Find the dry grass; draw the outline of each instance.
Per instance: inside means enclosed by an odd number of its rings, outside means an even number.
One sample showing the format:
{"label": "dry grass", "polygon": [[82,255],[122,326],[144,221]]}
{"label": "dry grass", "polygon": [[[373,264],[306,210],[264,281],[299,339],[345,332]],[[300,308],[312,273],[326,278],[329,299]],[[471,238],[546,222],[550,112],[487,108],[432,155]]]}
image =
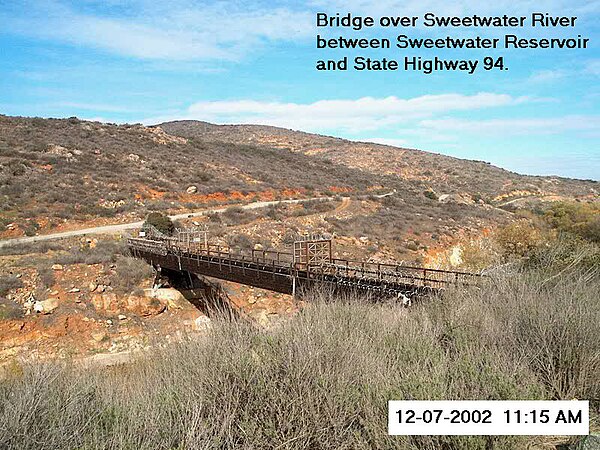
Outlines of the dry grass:
{"label": "dry grass", "polygon": [[387,304],[367,304],[355,299],[335,300],[325,293],[313,293],[305,310],[281,327],[266,332],[238,323],[215,321],[209,335],[149,353],[130,366],[109,370],[80,370],[73,364],[39,364],[27,366],[0,384],[0,449],[194,449],[199,448],[308,449],[368,449],[377,448],[428,449],[519,448],[531,441],[523,437],[388,437],[386,402],[390,399],[505,399],[600,398],[600,297],[599,270],[562,272],[546,267],[493,278],[479,290],[448,292],[442,297],[406,310]]}

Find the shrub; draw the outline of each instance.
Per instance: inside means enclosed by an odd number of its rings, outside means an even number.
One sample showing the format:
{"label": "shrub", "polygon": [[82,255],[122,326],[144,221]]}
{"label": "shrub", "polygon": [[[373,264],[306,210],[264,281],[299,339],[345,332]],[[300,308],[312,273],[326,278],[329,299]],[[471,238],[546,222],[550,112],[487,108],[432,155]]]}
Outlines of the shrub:
{"label": "shrub", "polygon": [[245,234],[240,234],[231,235],[228,239],[228,245],[233,248],[237,248],[243,250],[248,250],[253,249],[254,245],[251,239]]}
{"label": "shrub", "polygon": [[586,241],[582,238],[568,233],[562,233],[555,240],[549,241],[547,245],[538,247],[535,251],[531,253],[525,264],[526,268],[542,269],[552,273],[574,274],[575,277],[596,270],[600,265],[600,247],[596,244]]}
{"label": "shrub", "polygon": [[[409,314],[393,305],[364,303],[352,296],[332,302],[328,292],[307,294],[308,306],[290,321],[268,332],[240,323],[215,320],[209,336],[149,352],[130,365],[113,371],[81,370],[65,365],[25,365],[23,375],[6,380],[0,386],[0,419],[3,424],[0,447],[9,449],[124,448],[347,448],[360,449],[383,448],[450,448],[454,449],[526,447],[526,437],[449,436],[395,437],[387,436],[386,407],[388,399],[526,399],[551,398],[539,369],[526,339],[539,337],[534,326],[523,325],[523,334],[514,333],[520,312],[481,292],[448,293],[448,297],[417,307]],[[570,392],[593,395],[594,378],[579,378],[583,389]],[[526,284],[504,284],[503,296],[520,293]],[[541,296],[535,296],[533,312],[539,314]],[[585,355],[580,363],[591,363]]]}
{"label": "shrub", "polygon": [[427,198],[433,200],[437,200],[438,198],[436,194],[436,193],[431,190],[428,190],[423,193],[423,195]]}
{"label": "shrub", "polygon": [[477,271],[487,268],[498,262],[498,256],[489,239],[482,239],[477,241],[464,243],[461,247],[462,253],[461,251],[462,266],[469,269]]}
{"label": "shrub", "polygon": [[55,263],[67,265],[72,264],[100,264],[114,262],[119,255],[127,254],[127,249],[125,241],[108,239],[109,240],[100,240],[94,248],[84,246],[71,249],[67,253],[59,255],[54,258]]}
{"label": "shrub", "polygon": [[38,267],[38,271],[41,283],[44,288],[49,288],[54,285],[55,281],[55,277],[53,269],[47,264]]}
{"label": "shrub", "polygon": [[521,219],[510,224],[500,229],[495,233],[494,238],[500,249],[503,254],[508,257],[522,257],[527,255],[540,245],[542,244],[542,236],[539,230],[535,227],[526,219]]}
{"label": "shrub", "polygon": [[129,257],[119,255],[116,259],[115,264],[115,273],[112,279],[112,285],[118,292],[125,293],[133,292],[138,286],[143,281],[150,278],[152,274],[152,267],[147,263],[145,261]]}
{"label": "shrub", "polygon": [[169,236],[173,234],[175,227],[171,219],[166,215],[156,212],[151,212],[146,218],[144,225],[149,225],[153,226],[160,232]]}
{"label": "shrub", "polygon": [[591,241],[600,243],[600,206],[592,203],[568,202],[556,202],[545,212],[544,217],[549,224],[554,228],[560,231],[573,233]]}
{"label": "shrub", "polygon": [[580,227],[579,232],[582,237],[596,243],[600,243],[600,211],[595,217]]}
{"label": "shrub", "polygon": [[37,253],[46,253],[52,250],[58,250],[63,249],[62,245],[49,242],[35,242],[33,243],[26,243],[11,245],[3,247],[0,247],[0,256],[11,255],[21,255]]}
{"label": "shrub", "polygon": [[233,206],[228,208],[220,215],[224,218],[228,225],[239,225],[243,224],[248,223],[257,218],[257,214],[255,212],[247,210],[238,206]]}
{"label": "shrub", "polygon": [[[389,399],[541,399],[600,398],[599,355],[600,313],[600,273],[596,272],[579,277],[568,276],[548,277],[555,269],[541,266],[489,279],[479,289],[446,291],[437,300],[415,305],[409,313],[391,303],[366,303],[352,296],[334,298],[326,291],[305,293],[307,305],[300,314],[278,327],[266,331],[244,323],[214,320],[209,335],[148,352],[129,365],[110,371],[55,364],[25,366],[21,374],[0,382],[0,447],[10,449],[125,448],[394,448],[401,449],[424,448],[473,449],[527,447],[533,442],[524,436],[439,436],[389,437],[386,432],[386,404]],[[133,261],[126,257],[117,262],[119,276],[130,281]]]}
{"label": "shrub", "polygon": [[23,283],[22,283],[21,279],[13,275],[0,275],[0,296],[4,296],[11,290],[17,289],[23,287]]}
{"label": "shrub", "polygon": [[23,315],[23,311],[20,305],[15,302],[11,300],[0,298],[0,320],[8,320],[21,318]]}
{"label": "shrub", "polygon": [[33,221],[28,221],[24,229],[24,234],[27,236],[34,236],[36,235],[39,228],[39,224],[37,222]]}

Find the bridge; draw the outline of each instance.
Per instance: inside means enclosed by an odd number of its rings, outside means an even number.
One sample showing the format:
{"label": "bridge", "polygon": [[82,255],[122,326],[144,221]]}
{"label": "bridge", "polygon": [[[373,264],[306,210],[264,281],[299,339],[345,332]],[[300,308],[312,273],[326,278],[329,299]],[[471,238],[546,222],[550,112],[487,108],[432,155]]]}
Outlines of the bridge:
{"label": "bridge", "polygon": [[442,270],[396,264],[377,263],[335,258],[332,255],[332,239],[310,237],[294,242],[293,252],[286,252],[267,250],[237,250],[227,247],[209,243],[204,233],[204,240],[196,233],[179,230],[174,238],[154,233],[140,233],[140,237],[128,239],[127,244],[132,256],[145,260],[161,273],[202,275],[286,294],[294,295],[302,289],[320,285],[336,291],[356,291],[373,294],[382,298],[433,294],[454,285],[477,285],[481,275],[472,273]]}

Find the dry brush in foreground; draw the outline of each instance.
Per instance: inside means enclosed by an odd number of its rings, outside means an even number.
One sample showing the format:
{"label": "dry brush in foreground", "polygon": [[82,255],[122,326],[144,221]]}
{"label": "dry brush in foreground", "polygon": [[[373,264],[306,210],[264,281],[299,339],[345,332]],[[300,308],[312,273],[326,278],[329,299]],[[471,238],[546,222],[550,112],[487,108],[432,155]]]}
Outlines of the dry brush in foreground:
{"label": "dry brush in foreground", "polygon": [[265,332],[241,324],[215,321],[207,336],[147,354],[131,365],[109,370],[80,369],[76,364],[38,364],[15,368],[13,375],[0,383],[0,449],[116,449],[274,448],[366,449],[377,448],[426,449],[520,448],[532,443],[530,437],[387,437],[387,399],[600,399],[600,297],[600,279],[597,268],[555,271],[536,268],[493,278],[480,290],[448,292],[444,297],[404,310],[385,304],[372,304],[329,298],[327,294],[315,293],[309,307],[281,327]]}

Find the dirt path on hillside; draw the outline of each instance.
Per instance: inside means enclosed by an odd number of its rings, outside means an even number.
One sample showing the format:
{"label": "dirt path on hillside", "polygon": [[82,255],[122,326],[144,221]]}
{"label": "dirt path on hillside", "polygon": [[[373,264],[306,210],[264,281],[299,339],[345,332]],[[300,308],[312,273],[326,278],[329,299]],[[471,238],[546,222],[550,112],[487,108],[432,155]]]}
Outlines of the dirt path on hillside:
{"label": "dirt path on hillside", "polygon": [[[141,227],[144,221],[137,221],[128,223],[102,226],[42,235],[2,240],[0,240],[0,248],[12,245],[29,243],[59,239],[77,236],[81,236],[95,234],[112,234]],[[296,199],[273,201],[263,201],[255,202],[243,205],[239,205],[243,209],[251,210],[281,204],[294,204],[308,202],[316,200],[327,201],[333,201],[335,197],[316,197],[318,198]],[[229,205],[225,207],[216,208],[193,212],[177,214],[169,216],[172,220],[176,220],[202,216],[210,214],[221,213],[233,206],[237,205]]]}
{"label": "dirt path on hillside", "polygon": [[351,202],[351,199],[348,197],[344,197],[340,205],[331,212],[335,214],[336,214],[346,210],[349,206]]}

